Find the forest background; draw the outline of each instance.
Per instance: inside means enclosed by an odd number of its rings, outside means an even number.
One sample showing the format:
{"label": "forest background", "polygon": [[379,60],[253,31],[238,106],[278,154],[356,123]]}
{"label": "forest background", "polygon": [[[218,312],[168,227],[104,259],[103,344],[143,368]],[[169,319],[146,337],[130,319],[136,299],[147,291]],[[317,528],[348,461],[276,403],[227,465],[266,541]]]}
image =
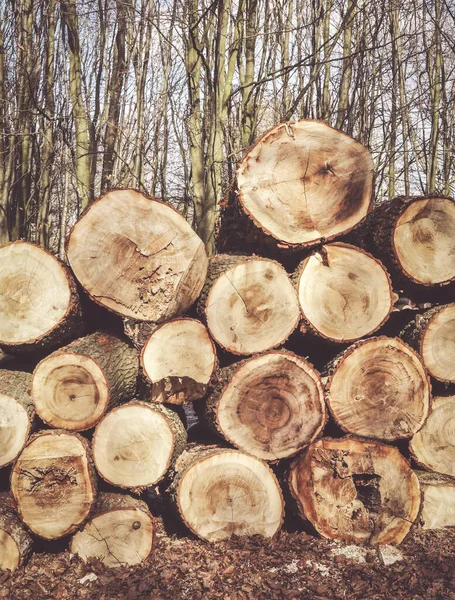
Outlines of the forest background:
{"label": "forest background", "polygon": [[187,217],[212,253],[214,249],[214,227],[219,206],[234,175],[237,162],[260,134],[278,122],[307,118],[322,119],[358,139],[372,150],[375,166],[375,198],[377,202],[403,194],[453,194],[455,183],[455,2],[449,0],[179,0],[0,0],[0,243],[21,238],[44,245],[63,258],[65,238],[71,225],[94,198],[113,187],[134,187],[172,204]]}

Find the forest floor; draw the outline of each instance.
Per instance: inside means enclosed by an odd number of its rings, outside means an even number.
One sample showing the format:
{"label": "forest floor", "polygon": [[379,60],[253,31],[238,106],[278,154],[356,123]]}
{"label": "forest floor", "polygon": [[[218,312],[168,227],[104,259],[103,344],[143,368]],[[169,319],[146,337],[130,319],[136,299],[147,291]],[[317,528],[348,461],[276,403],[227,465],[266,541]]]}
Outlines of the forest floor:
{"label": "forest floor", "polygon": [[85,564],[67,551],[44,545],[35,552],[27,565],[13,573],[0,572],[0,598],[15,600],[69,599],[110,600],[270,600],[274,599],[363,600],[455,600],[455,528],[433,532],[414,529],[400,547],[396,562],[387,565],[387,556],[376,549],[344,545],[320,539],[306,533],[283,531],[274,541],[253,537],[212,544],[181,534],[167,534],[159,521],[155,548],[148,560],[140,566],[109,569],[96,562]]}

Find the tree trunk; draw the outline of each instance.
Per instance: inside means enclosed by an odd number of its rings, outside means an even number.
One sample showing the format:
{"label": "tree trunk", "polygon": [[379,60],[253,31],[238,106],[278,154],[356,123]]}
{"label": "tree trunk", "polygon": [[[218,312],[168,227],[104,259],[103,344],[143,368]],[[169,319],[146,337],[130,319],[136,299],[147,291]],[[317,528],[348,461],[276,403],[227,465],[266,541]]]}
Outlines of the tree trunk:
{"label": "tree trunk", "polygon": [[10,497],[8,493],[2,493],[0,496],[0,571],[8,569],[12,571],[21,566],[26,562],[31,554],[33,544],[32,539],[21,523],[17,515],[12,506]]}
{"label": "tree trunk", "polygon": [[183,424],[173,411],[161,405],[137,401],[133,401],[116,408],[103,418],[96,428],[93,438],[93,456],[96,467],[102,478],[112,485],[138,492],[160,481],[184,449],[186,444],[186,434]]}
{"label": "tree trunk", "polygon": [[3,317],[0,321],[0,345],[7,353],[16,354],[49,351],[83,333],[81,308],[75,282],[67,267],[56,258],[40,247],[21,241],[5,244],[0,249],[0,313]]}
{"label": "tree trunk", "polygon": [[455,303],[442,306],[434,307],[422,314],[417,315],[415,319],[409,323],[399,336],[421,355],[425,366],[431,376],[440,381],[447,382],[455,382]]}
{"label": "tree trunk", "polygon": [[[268,236],[268,243],[274,246],[297,249],[313,246],[332,239],[351,230],[371,211],[373,164],[370,154],[366,148],[345,134],[319,121],[301,121],[296,123],[283,123],[273,128],[259,138],[240,163],[237,173],[238,190],[237,199],[241,209],[254,222],[258,239]],[[222,217],[218,237],[219,241],[218,248],[226,248],[228,238],[232,251],[241,251],[250,240],[245,238],[245,230],[251,235],[248,226],[233,231],[228,219],[224,228]]]}
{"label": "tree trunk", "polygon": [[133,190],[118,190],[108,193],[92,204],[76,224],[70,234],[67,251],[68,258],[75,275],[94,301],[121,315],[138,320],[160,322],[181,314],[191,306],[198,296],[205,280],[208,259],[202,242],[184,219],[171,207]]}
{"label": "tree trunk", "polygon": [[264,460],[273,461],[294,455],[320,435],[326,423],[326,412],[323,388],[319,373],[304,359],[286,351],[274,351],[224,368],[217,372],[207,404],[207,416],[212,425],[230,442],[241,450]]}
{"label": "tree trunk", "polygon": [[277,262],[257,257],[218,255],[211,259],[207,280],[200,297],[198,305],[199,313],[205,316],[210,333],[217,343],[231,353],[241,355],[248,355],[268,350],[284,343],[297,326],[300,319],[300,313],[296,293],[284,268]]}
{"label": "tree trunk", "polygon": [[102,493],[98,498],[94,514],[81,531],[77,532],[72,539],[70,546],[70,552],[77,555],[85,561],[95,558],[108,567],[116,567],[136,565],[146,560],[151,553],[154,542],[155,529],[153,519],[145,502],[126,494]]}
{"label": "tree trunk", "polygon": [[280,488],[274,474],[265,463],[243,452],[211,446],[194,446],[180,457],[175,467],[175,477],[169,491],[185,524],[200,538],[210,541],[217,541],[237,535],[259,535],[269,538],[274,536],[281,527],[284,515],[284,504]]}
{"label": "tree trunk", "polygon": [[398,338],[377,337],[354,344],[346,351],[334,359],[327,368],[328,381],[326,385],[328,405],[335,420],[344,431],[356,435],[388,441],[409,438],[421,428],[430,410],[431,390],[429,380],[420,357],[409,347]]}
{"label": "tree trunk", "polygon": [[79,339],[43,359],[34,370],[31,391],[38,415],[48,425],[73,431],[83,431],[94,427],[106,412],[123,401],[131,400],[135,394],[139,367],[137,350],[115,336],[102,333],[95,333],[83,338]]}
{"label": "tree trunk", "polygon": [[298,297],[303,315],[309,328],[317,334],[335,342],[350,342],[372,334],[387,320],[392,309],[394,298],[388,273],[380,262],[359,248],[340,243],[323,246],[301,262],[296,273]]}
{"label": "tree trunk", "polygon": [[309,521],[323,537],[347,543],[398,544],[404,539],[418,516],[421,500],[418,478],[397,449],[375,442],[362,441],[351,438],[333,439],[325,438],[313,444],[293,462],[290,473],[289,483],[292,494],[297,502],[301,516]]}
{"label": "tree trunk", "polygon": [[31,377],[29,373],[18,371],[12,371],[1,369],[0,375],[0,468],[4,467],[14,461],[23,448],[31,432],[35,415],[35,411],[30,393]]}
{"label": "tree trunk", "polygon": [[49,540],[58,539],[76,530],[87,518],[95,502],[96,490],[95,476],[92,468],[87,441],[78,435],[60,430],[48,430],[32,436],[14,465],[11,476],[11,489],[20,518],[31,531],[40,537]]}
{"label": "tree trunk", "polygon": [[180,318],[159,326],[152,334],[142,350],[141,360],[144,373],[151,384],[151,402],[161,402],[179,405],[203,398],[206,393],[217,363],[216,349],[205,327],[196,319]]}
{"label": "tree trunk", "polygon": [[447,527],[455,527],[455,482],[452,478],[436,474],[420,471],[416,471],[422,492],[422,508],[420,516],[420,523],[423,529],[441,529]]}
{"label": "tree trunk", "polygon": [[415,434],[410,442],[409,448],[414,459],[418,464],[428,470],[455,477],[455,431],[454,426],[455,404],[455,396],[437,397],[433,400],[431,411],[422,428]]}

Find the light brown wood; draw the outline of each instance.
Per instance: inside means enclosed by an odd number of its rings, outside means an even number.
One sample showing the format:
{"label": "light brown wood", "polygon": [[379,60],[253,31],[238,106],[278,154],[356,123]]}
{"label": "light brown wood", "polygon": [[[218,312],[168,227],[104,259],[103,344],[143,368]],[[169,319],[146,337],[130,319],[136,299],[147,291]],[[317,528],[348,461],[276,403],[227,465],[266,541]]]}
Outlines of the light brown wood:
{"label": "light brown wood", "polygon": [[448,475],[455,477],[455,396],[448,397],[437,397],[433,399],[431,411],[423,426],[413,437],[410,443],[410,451],[418,464],[431,471]]}
{"label": "light brown wood", "polygon": [[322,122],[306,120],[294,123],[283,123],[273,128],[263,135],[247,153],[237,169],[239,200],[243,208],[255,224],[284,245],[293,246],[307,246],[317,243],[322,239],[329,240],[355,227],[367,214],[371,208],[373,171],[373,164],[371,156],[367,149],[354,139]]}
{"label": "light brown wood", "polygon": [[174,412],[160,404],[133,401],[114,409],[100,421],[95,431],[92,442],[94,463],[101,477],[109,483],[122,488],[139,491],[160,481],[184,449],[186,444],[186,432],[182,423]]}
{"label": "light brown wood", "polygon": [[69,237],[67,253],[70,264],[78,280],[96,302],[117,313],[137,320],[161,322],[184,313],[198,297],[206,277],[208,258],[202,241],[178,212],[168,205],[133,190],[115,190],[106,194],[92,204],[75,225]]}
{"label": "light brown wood", "polygon": [[357,440],[353,438],[331,439],[325,438],[314,443],[293,462],[289,478],[289,485],[302,517],[310,521],[319,533],[326,538],[347,543],[398,544],[403,540],[418,517],[421,500],[419,483],[415,474],[397,449],[380,443]]}
{"label": "light brown wood", "polygon": [[301,309],[308,326],[317,334],[336,342],[344,342],[355,341],[376,331],[387,319],[392,309],[394,298],[388,273],[380,262],[359,248],[341,243],[333,243],[322,247],[301,262],[297,270],[297,291]]}
{"label": "light brown wood", "polygon": [[13,571],[17,568],[25,563],[31,554],[33,544],[32,539],[21,523],[15,511],[13,510],[9,494],[5,493],[0,493],[0,571],[3,569]]}
{"label": "light brown wood", "polygon": [[151,384],[151,401],[156,402],[161,402],[179,405],[203,398],[205,395],[217,363],[215,347],[206,329],[202,323],[194,319],[180,318],[162,325],[154,331],[144,346],[141,356],[141,361],[144,373]]}
{"label": "light brown wood", "polygon": [[323,387],[319,373],[305,360],[290,352],[274,351],[227,367],[218,372],[210,395],[207,401],[207,416],[221,434],[238,448],[259,458],[272,461],[294,455],[320,435],[326,422],[326,412]]}
{"label": "light brown wood", "polygon": [[328,372],[330,378],[327,384],[327,397],[329,408],[336,421],[346,432],[360,436],[390,441],[412,437],[422,426],[430,409],[431,391],[429,380],[420,357],[399,338],[376,337],[354,344],[344,353],[338,357],[329,365]]}
{"label": "light brown wood", "polygon": [[441,529],[447,527],[455,527],[455,480],[438,474],[416,471],[422,492],[422,508],[420,516],[420,523],[423,529]]}
{"label": "light brown wood", "polygon": [[99,560],[108,567],[116,567],[136,565],[146,560],[151,553],[154,541],[154,526],[153,519],[145,502],[125,494],[103,493],[99,495],[93,516],[85,525],[82,530],[76,533],[72,539],[70,546],[71,553],[76,554],[85,561],[95,558]]}
{"label": "light brown wood", "polygon": [[7,466],[14,461],[24,446],[33,428],[35,411],[30,392],[31,375],[25,372],[0,369],[0,468]]}
{"label": "light brown wood", "polygon": [[58,430],[49,430],[32,436],[14,465],[11,476],[11,489],[20,518],[31,531],[40,537],[50,540],[61,538],[77,529],[87,518],[95,502],[96,492],[94,474],[91,467],[87,441],[76,434]]}
{"label": "light brown wood", "polygon": [[55,257],[39,246],[20,241],[16,241],[0,247],[0,324],[0,344],[7,353],[29,353],[46,351],[71,340],[82,330],[82,313],[75,283],[67,267]]}
{"label": "light brown wood", "polygon": [[62,428],[73,431],[81,431],[93,428],[106,411],[124,401],[130,400],[135,396],[139,365],[137,350],[116,336],[104,333],[95,333],[78,340],[43,359],[34,370],[31,389],[37,412],[43,421],[55,428]]}
{"label": "light brown wood", "polygon": [[175,499],[183,521],[198,537],[210,541],[217,541],[237,535],[260,535],[264,537],[273,537],[279,530],[282,524],[284,513],[284,503],[279,485],[271,469],[260,460],[240,451],[200,446],[192,449],[182,455],[176,465]]}

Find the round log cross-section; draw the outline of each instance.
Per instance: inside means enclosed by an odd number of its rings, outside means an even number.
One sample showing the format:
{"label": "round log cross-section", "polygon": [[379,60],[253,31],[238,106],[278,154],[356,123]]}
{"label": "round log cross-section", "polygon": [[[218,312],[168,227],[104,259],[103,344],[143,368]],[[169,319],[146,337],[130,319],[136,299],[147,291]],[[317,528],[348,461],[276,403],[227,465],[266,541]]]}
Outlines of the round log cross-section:
{"label": "round log cross-section", "polygon": [[420,357],[408,346],[398,338],[378,337],[356,343],[332,362],[328,369],[332,374],[327,384],[327,396],[329,407],[336,421],[346,432],[364,437],[368,437],[391,441],[410,437],[421,428],[428,414],[430,406],[430,384]]}
{"label": "round log cross-section", "polygon": [[11,476],[11,489],[20,518],[31,531],[42,538],[50,540],[57,539],[74,531],[86,520],[94,504],[96,491],[94,475],[91,466],[87,441],[76,434],[55,430],[41,432],[32,436],[14,465]]}
{"label": "round log cross-section", "polygon": [[370,153],[364,146],[347,135],[322,122],[308,120],[294,123],[283,123],[266,132],[247,153],[239,165],[237,173],[239,203],[256,225],[283,245],[301,247],[316,244],[323,238],[329,240],[355,227],[367,214],[371,207],[372,194],[373,164]]}
{"label": "round log cross-section", "polygon": [[306,360],[291,353],[274,351],[227,367],[217,373],[213,390],[207,402],[207,416],[221,434],[238,448],[264,460],[275,460],[294,455],[319,436],[326,422],[326,413],[323,388],[319,374]]}
{"label": "round log cross-section", "polygon": [[216,350],[207,330],[202,323],[195,319],[179,318],[158,327],[152,334],[144,346],[141,357],[144,373],[151,384],[151,401],[156,402],[161,402],[173,404],[184,404],[204,397],[217,363]]}
{"label": "round log cross-section", "polygon": [[334,439],[325,438],[310,445],[308,449],[295,460],[291,468],[289,479],[291,492],[297,503],[301,516],[312,523],[316,530],[324,537],[345,543],[398,544],[404,539],[418,515],[421,499],[419,483],[416,475],[396,448],[375,442],[367,442],[350,438]]}
{"label": "round log cross-section", "polygon": [[122,488],[139,491],[160,481],[165,475],[169,468],[184,449],[186,444],[186,433],[183,424],[174,412],[160,404],[153,404],[137,401],[133,401],[114,409],[101,420],[96,429],[93,438],[93,459],[100,476],[109,483]]}
{"label": "round log cross-section", "polygon": [[455,396],[448,397],[438,397],[433,400],[432,408],[428,418],[421,429],[414,435],[410,443],[410,450],[417,463],[429,470],[455,477]]}
{"label": "round log cross-section", "polygon": [[94,301],[123,316],[137,320],[161,322],[183,313],[190,307],[199,295],[206,277],[208,259],[203,242],[179,213],[168,205],[155,199],[151,199],[134,190],[115,190],[104,195],[90,206],[75,225],[70,235],[67,251],[69,262],[78,280]]}
{"label": "round log cross-section", "polygon": [[284,508],[282,494],[274,474],[265,463],[243,452],[231,450],[197,447],[183,454],[176,464],[177,479],[174,483],[174,498],[183,521],[198,537],[210,541],[218,541],[236,535],[261,535],[265,537],[272,537],[279,531],[283,520]]}
{"label": "round log cross-section", "polygon": [[297,269],[297,282],[299,302],[305,319],[312,330],[322,336],[336,342],[345,342],[354,341],[371,334],[383,324],[390,314],[394,300],[389,276],[381,263],[361,249],[343,243],[333,243],[323,247],[304,260]]}
{"label": "round log cross-section", "polygon": [[32,539],[20,521],[16,512],[13,510],[9,494],[5,493],[0,493],[0,571],[8,569],[12,572],[18,567],[23,565],[31,554],[33,544]]}
{"label": "round log cross-section", "polygon": [[82,313],[75,282],[67,267],[55,257],[40,247],[26,242],[18,241],[0,247],[0,324],[0,345],[7,353],[16,354],[47,351],[69,341],[82,331]]}

